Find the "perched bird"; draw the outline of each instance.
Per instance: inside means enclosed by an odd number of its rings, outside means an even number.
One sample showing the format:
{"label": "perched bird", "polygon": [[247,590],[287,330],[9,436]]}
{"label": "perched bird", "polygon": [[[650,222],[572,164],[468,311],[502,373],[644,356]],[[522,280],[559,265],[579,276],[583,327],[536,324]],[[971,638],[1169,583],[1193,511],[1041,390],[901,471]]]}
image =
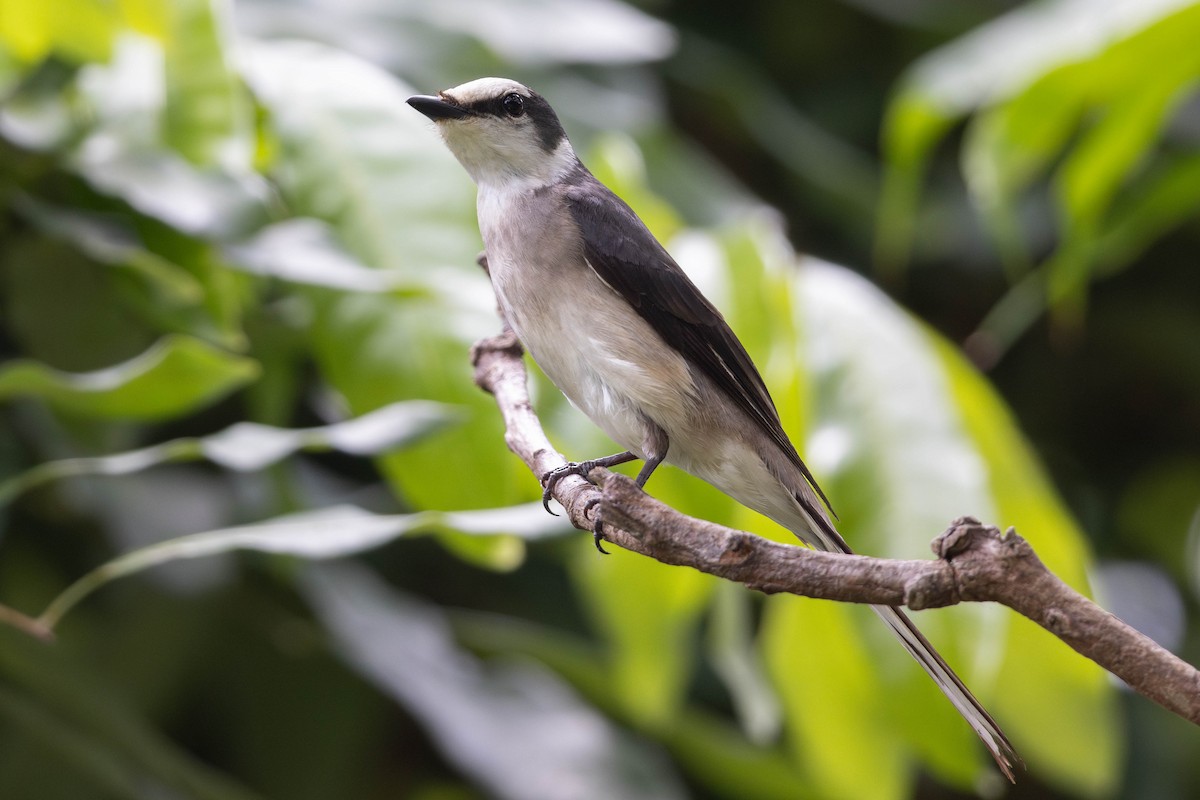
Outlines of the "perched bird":
{"label": "perched bird", "polygon": [[[644,461],[636,482],[643,486],[660,463],[669,461],[790,530],[809,546],[829,552],[852,553],[821,504],[826,499],[782,428],[776,408],[754,363],[718,310],[701,293],[628,205],[599,182],[579,160],[555,112],[543,97],[516,81],[483,77],[432,96],[413,96],[407,102],[435,123],[446,144],[477,185],[477,212],[493,288],[509,324],[535,361],[567,398],[627,451],[571,466],[544,477],[548,489],[563,475],[635,460]],[[998,725],[910,620],[897,607],[872,606],[984,742],[1004,774],[1012,781],[1019,758]]]}

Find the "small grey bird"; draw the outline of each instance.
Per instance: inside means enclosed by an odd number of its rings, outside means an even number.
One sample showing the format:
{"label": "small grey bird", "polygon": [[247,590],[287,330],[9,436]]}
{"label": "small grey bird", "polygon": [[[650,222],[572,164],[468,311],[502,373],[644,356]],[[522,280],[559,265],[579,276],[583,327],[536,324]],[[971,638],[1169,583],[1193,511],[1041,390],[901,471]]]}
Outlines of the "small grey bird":
{"label": "small grey bird", "polygon": [[[446,144],[477,185],[477,213],[494,290],[511,327],[536,362],[567,398],[627,451],[575,465],[544,477],[548,490],[564,475],[636,460],[644,461],[636,480],[642,487],[660,463],[669,461],[785,527],[810,546],[827,552],[852,553],[826,513],[827,501],[781,426],[777,410],[755,365],[718,310],[700,292],[633,211],[589,172],[577,157],[556,114],[544,98],[516,81],[483,77],[432,96],[414,96],[406,102],[435,122]],[[872,606],[976,732],[1010,781],[1020,760],[999,726],[911,621],[896,607]]]}

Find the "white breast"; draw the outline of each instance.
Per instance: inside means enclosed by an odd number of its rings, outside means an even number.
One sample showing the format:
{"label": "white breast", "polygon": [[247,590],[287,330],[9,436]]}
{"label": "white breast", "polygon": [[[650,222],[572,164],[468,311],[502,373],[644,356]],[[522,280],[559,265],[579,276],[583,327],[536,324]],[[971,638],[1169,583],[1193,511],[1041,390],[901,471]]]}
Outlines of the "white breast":
{"label": "white breast", "polygon": [[479,223],[484,237],[493,285],[511,326],[540,367],[567,397],[620,445],[641,456],[648,417],[669,433],[683,429],[695,404],[695,388],[686,363],[584,260],[577,229],[565,209],[555,203],[552,192],[509,186],[502,189],[481,185],[478,200]]}

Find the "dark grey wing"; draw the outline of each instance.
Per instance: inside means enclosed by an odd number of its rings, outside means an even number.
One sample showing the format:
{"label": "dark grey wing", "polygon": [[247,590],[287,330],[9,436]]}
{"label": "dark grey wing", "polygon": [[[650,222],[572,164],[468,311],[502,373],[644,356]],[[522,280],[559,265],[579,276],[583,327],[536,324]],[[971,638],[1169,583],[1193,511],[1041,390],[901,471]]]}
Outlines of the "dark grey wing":
{"label": "dark grey wing", "polygon": [[718,310],[703,295],[629,207],[588,173],[583,181],[567,189],[564,196],[571,214],[582,235],[586,260],[599,276],[630,303],[661,337],[723,390],[788,456],[828,507],[829,503],[782,428],[777,410],[755,365]]}

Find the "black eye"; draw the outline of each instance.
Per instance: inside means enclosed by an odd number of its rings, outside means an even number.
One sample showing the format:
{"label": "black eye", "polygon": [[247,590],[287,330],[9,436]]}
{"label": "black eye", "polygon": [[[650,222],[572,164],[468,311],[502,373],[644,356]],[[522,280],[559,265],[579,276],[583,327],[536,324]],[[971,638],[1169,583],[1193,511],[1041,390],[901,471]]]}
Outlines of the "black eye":
{"label": "black eye", "polygon": [[519,117],[524,113],[523,104],[524,101],[522,96],[514,92],[505,96],[502,101],[502,106],[506,114],[512,117]]}

